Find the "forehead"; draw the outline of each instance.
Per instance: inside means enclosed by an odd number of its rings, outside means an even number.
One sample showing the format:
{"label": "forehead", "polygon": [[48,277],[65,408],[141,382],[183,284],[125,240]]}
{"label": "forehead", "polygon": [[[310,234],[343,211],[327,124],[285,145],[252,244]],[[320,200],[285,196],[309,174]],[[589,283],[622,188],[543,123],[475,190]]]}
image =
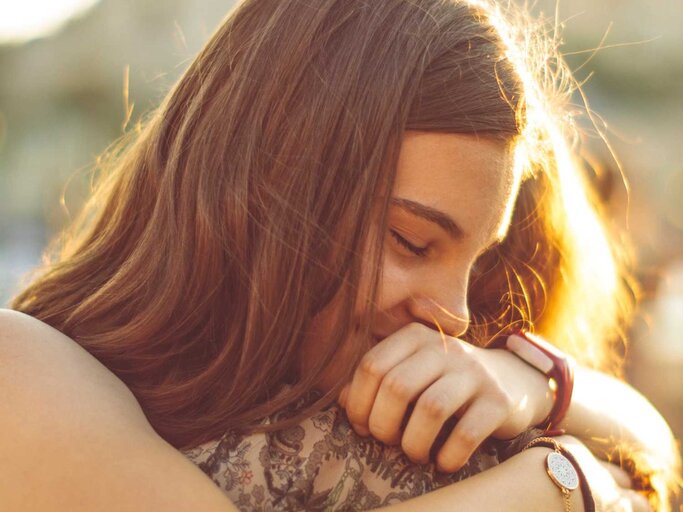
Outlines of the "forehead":
{"label": "forehead", "polygon": [[474,135],[415,131],[406,131],[402,141],[393,196],[410,199],[441,210],[454,218],[468,235],[492,238],[504,234],[508,226],[518,187],[519,177],[515,175],[511,145],[501,141],[481,138]]}

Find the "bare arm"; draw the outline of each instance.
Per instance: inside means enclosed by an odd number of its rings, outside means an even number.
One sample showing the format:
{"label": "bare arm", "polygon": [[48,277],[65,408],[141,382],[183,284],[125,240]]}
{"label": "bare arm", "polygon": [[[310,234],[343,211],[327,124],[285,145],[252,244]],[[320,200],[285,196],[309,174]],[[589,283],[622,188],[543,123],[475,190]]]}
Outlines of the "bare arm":
{"label": "bare arm", "polygon": [[599,457],[605,460],[619,461],[625,458],[632,460],[639,475],[646,475],[647,484],[657,492],[658,499],[664,501],[669,499],[670,493],[680,485],[681,462],[676,441],[668,425],[651,403],[637,391],[626,383],[602,373],[585,368],[577,368],[577,378],[575,384],[575,395],[567,415],[560,427],[579,438]]}
{"label": "bare arm", "polygon": [[180,453],[154,432],[128,388],[94,358],[69,338],[43,323],[17,312],[0,309],[0,386],[3,398],[0,402],[0,500],[3,510],[49,510],[57,512],[99,511],[104,512],[164,510],[173,512],[190,511],[230,512],[236,509],[210,479]]}
{"label": "bare arm", "polygon": [[[153,430],[131,392],[116,376],[72,340],[43,323],[20,313],[0,309],[0,388],[4,394],[0,408],[0,501],[9,510],[51,510],[57,512],[101,511],[105,512],[162,510],[173,512],[187,511],[228,512],[237,510],[209,478]],[[562,510],[562,498],[543,471],[544,448],[533,448],[477,476],[388,508],[392,510],[452,510],[455,505],[462,511],[540,510]],[[620,497],[624,493],[604,469],[601,482],[592,475],[594,488]],[[573,511],[583,510],[578,492],[573,498]],[[597,464],[589,453],[587,462]]]}
{"label": "bare arm", "polygon": [[[551,481],[545,470],[545,458],[550,450],[546,448],[531,448],[520,453],[490,469],[452,485],[447,486],[414,499],[386,508],[396,512],[417,510],[478,512],[501,511],[547,512],[564,510],[563,499],[559,490]],[[586,446],[574,437],[567,435],[555,438],[573,453],[590,486],[597,512],[652,512],[651,508],[645,497],[628,488],[628,476],[614,466],[597,460]],[[581,490],[577,489],[570,494],[571,510],[575,512],[585,511]]]}
{"label": "bare arm", "polygon": [[672,433],[666,422],[648,400],[626,383],[602,373],[579,366],[575,386],[575,395],[567,415],[560,426],[580,438],[597,453],[606,446],[599,439],[623,439],[650,452],[666,463],[674,464],[675,445]]}
{"label": "bare arm", "polygon": [[[634,486],[654,490],[649,494],[654,503],[665,503],[678,486],[681,464],[675,440],[669,426],[649,401],[625,382],[604,373],[577,365],[575,372],[574,392],[570,406],[564,419],[557,427],[578,438],[598,457],[635,471]],[[537,424],[546,418],[552,406],[552,397],[548,390],[545,376],[505,350],[489,350],[490,362],[505,376],[503,380],[510,382],[515,379],[517,403],[522,396],[531,407],[527,407],[528,419],[524,420],[524,414],[519,414],[516,421],[508,422],[503,433],[496,433],[497,437],[510,437],[528,426]]]}
{"label": "bare arm", "polygon": [[[675,440],[668,425],[651,403],[636,390],[625,382],[601,372],[577,365],[575,372],[574,389],[570,406],[564,419],[556,428],[562,428],[569,434],[578,438],[600,457],[606,460],[617,446],[627,446],[647,454],[651,462],[656,460],[663,467],[674,468],[677,462],[677,450]],[[541,423],[549,414],[553,401],[544,375],[505,350],[494,349],[487,351],[492,364],[505,382],[513,382],[520,388],[513,393],[515,397],[524,396],[529,408],[518,415],[517,421],[508,421],[502,437],[510,437],[531,426]]]}
{"label": "bare arm", "polygon": [[[515,511],[536,512],[560,511],[564,509],[562,495],[544,472],[544,460],[549,449],[531,448],[490,469],[461,481],[399,504],[385,508],[389,512],[410,512],[416,510],[428,510],[434,512],[451,512],[455,510],[466,512],[486,512]],[[584,510],[580,491],[578,490],[571,494],[571,511],[580,512]]]}

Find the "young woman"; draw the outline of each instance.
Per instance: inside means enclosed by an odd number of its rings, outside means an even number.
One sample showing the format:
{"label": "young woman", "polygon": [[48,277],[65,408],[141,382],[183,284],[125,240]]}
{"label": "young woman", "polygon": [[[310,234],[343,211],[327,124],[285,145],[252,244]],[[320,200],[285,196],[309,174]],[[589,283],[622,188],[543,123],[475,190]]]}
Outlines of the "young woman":
{"label": "young woman", "polygon": [[[196,467],[212,478],[239,509],[366,509],[390,505],[415,510],[562,510],[562,497],[542,469],[547,448],[520,449],[554,406],[546,377],[505,349],[487,347],[499,335],[520,328],[536,331],[580,363],[559,439],[573,450],[600,510],[650,510],[633,480],[647,474],[650,504],[664,511],[676,455],[669,427],[646,400],[618,379],[617,346],[635,301],[623,256],[571,151],[571,120],[564,108],[571,92],[569,77],[544,33],[487,3],[452,0],[244,0],[232,11],[160,106],[99,161],[105,173],[77,223],[52,244],[53,257],[2,314],[0,346],[8,362],[1,379],[13,386],[2,430],[48,460],[41,468],[60,464],[65,474],[56,480],[49,469],[32,469],[21,449],[5,448],[4,458],[14,464],[0,491],[6,502],[38,506],[57,498],[63,510],[88,509],[229,510],[230,506]],[[584,510],[585,489],[571,495],[567,506]],[[41,433],[55,422],[49,441]],[[30,407],[36,398],[47,413]]]}

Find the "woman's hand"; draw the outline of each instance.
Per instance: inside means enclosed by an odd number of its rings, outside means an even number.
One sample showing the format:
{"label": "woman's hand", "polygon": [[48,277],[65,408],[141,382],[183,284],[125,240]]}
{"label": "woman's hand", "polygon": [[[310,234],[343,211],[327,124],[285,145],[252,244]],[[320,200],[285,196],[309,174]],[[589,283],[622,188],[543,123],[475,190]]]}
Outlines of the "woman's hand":
{"label": "woman's hand", "polygon": [[[554,438],[573,454],[585,476],[596,504],[596,512],[652,512],[652,507],[644,496],[631,488],[631,480],[629,475],[617,465],[597,459],[583,443],[571,436],[562,436]],[[577,489],[576,493],[581,493]]]}
{"label": "woman's hand", "polygon": [[[388,444],[399,444],[410,459],[419,463],[428,463],[431,447],[445,422],[454,415],[459,419],[436,456],[437,467],[443,471],[455,471],[463,465],[483,440],[491,435],[501,438],[511,438],[542,420],[550,410],[552,399],[545,376],[505,350],[480,348],[433,330],[419,323],[411,323],[387,337],[367,352],[356,370],[351,382],[342,392],[339,400],[356,432],[361,435],[371,435]],[[416,402],[404,431],[401,425],[409,406]]]}

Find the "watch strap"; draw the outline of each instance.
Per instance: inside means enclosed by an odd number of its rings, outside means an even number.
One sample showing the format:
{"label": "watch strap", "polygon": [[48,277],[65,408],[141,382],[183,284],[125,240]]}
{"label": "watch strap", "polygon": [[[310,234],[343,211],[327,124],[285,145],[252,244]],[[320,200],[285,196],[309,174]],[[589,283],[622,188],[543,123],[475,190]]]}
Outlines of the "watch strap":
{"label": "watch strap", "polygon": [[536,427],[545,430],[557,427],[565,416],[570,406],[573,390],[575,362],[572,357],[566,354],[541,337],[523,330],[518,330],[509,335],[501,336],[488,346],[495,348],[504,348],[513,353],[530,365],[547,376],[554,396],[553,404],[549,415]]}

